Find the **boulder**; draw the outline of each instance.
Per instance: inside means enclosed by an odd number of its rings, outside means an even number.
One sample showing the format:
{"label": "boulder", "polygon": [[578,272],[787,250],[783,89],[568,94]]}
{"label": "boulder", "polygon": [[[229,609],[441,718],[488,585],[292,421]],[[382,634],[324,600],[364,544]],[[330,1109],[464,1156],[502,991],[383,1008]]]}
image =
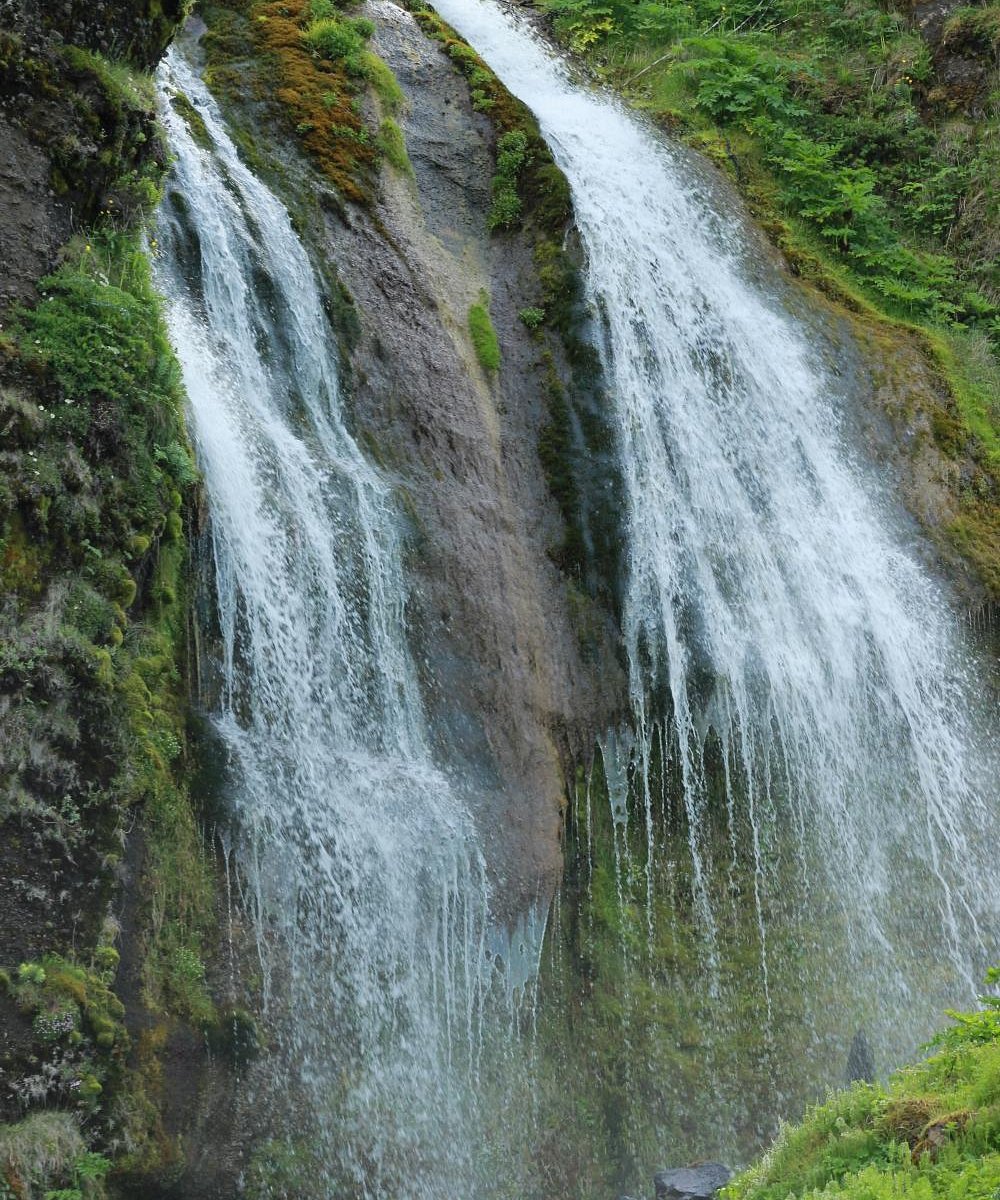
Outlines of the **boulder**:
{"label": "boulder", "polygon": [[703,1163],[686,1167],[670,1169],[659,1172],[653,1177],[656,1191],[656,1200],[711,1200],[722,1187],[727,1183],[731,1176],[730,1170],[720,1163]]}

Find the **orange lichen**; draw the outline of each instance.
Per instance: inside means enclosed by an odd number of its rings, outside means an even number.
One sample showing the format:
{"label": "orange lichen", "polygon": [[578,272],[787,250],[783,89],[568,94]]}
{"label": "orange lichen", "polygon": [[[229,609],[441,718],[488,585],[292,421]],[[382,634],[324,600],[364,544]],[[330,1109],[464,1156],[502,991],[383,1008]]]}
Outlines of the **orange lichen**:
{"label": "orange lichen", "polygon": [[265,0],[252,6],[250,17],[255,43],[274,69],[274,98],[286,112],[301,144],[345,199],[366,202],[378,151],[365,124],[352,103],[359,90],[341,63],[320,58],[309,48],[303,37],[309,16],[307,0]]}

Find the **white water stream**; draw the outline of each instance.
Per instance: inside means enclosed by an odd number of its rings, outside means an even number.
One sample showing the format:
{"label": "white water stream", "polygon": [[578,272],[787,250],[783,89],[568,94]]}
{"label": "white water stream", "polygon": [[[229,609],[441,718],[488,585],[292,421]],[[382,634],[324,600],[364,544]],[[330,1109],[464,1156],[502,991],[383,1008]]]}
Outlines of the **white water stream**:
{"label": "white water stream", "polygon": [[[386,486],[360,453],[344,422],[333,338],[313,269],[281,203],[241,162],[207,89],[175,50],[160,70],[161,111],[175,162],[160,222],[157,283],[168,299],[168,316],[190,402],[192,432],[205,482],[220,633],[220,689],[213,720],[228,753],[238,838],[237,861],[256,916],[272,1038],[277,1037],[289,1075],[274,1087],[281,1104],[301,1108],[296,1136],[309,1135],[332,1194],[439,1198],[462,1194],[472,1139],[461,1082],[477,1043],[486,928],[486,880],[463,799],[431,760],[405,635],[398,523]],[[204,148],[169,102],[178,93],[195,105],[212,141]]]}
{"label": "white water stream", "polygon": [[[706,961],[713,962],[720,910],[712,890],[720,853],[707,834],[709,795],[720,796],[751,865],[765,994],[770,909],[807,902],[837,926],[842,992],[877,989],[888,1021],[900,1000],[923,993],[923,963],[947,962],[943,991],[970,993],[997,940],[997,793],[953,619],[873,480],[852,459],[840,413],[844,400],[804,328],[746,265],[744,229],[713,211],[683,158],[612,101],[571,81],[557,58],[495,0],[439,0],[436,6],[533,110],[570,182],[586,255],[588,292],[605,325],[604,358],[625,488],[628,568],[624,611],[635,735],[612,736],[615,820],[644,810],[649,859],[667,851],[655,818],[654,744],[664,737],[672,789],[681,797],[693,896]],[[431,758],[407,642],[398,525],[387,487],[359,452],[341,413],[334,345],[314,272],[280,202],[241,162],[212,101],[194,73],[173,53],[161,73],[164,118],[177,160],[161,222],[159,276],[190,399],[193,434],[205,479],[219,623],[219,697],[213,715],[231,764],[240,868],[255,910],[264,975],[287,1077],[275,1085],[321,1145],[329,1195],[447,1198],[515,1194],[519,1166],[487,1187],[482,1177],[482,1116],[472,1098],[490,959],[485,871],[464,799]],[[179,91],[197,106],[212,143],[203,147],[168,102]],[[802,896],[775,865],[789,829],[796,839]],[[517,1144],[518,1114],[493,1113],[495,1138]],[[715,779],[705,747],[721,746]]]}
{"label": "white water stream", "polygon": [[[534,113],[570,185],[585,253],[587,290],[605,333],[604,356],[625,491],[627,568],[624,614],[635,737],[613,739],[605,755],[609,784],[630,777],[647,824],[648,860],[660,852],[653,750],[664,729],[670,791],[681,796],[693,891],[707,960],[713,959],[719,913],[717,880],[729,854],[750,860],[760,935],[759,964],[768,994],[768,916],[780,907],[809,909],[837,943],[842,1000],[864,996],[898,1029],[900,1005],[919,1011],[932,972],[943,995],[970,999],[998,945],[996,717],[977,713],[977,666],[969,666],[957,622],[872,472],[854,461],[844,387],[825,365],[815,333],[785,307],[793,293],[755,265],[748,231],[700,182],[691,160],[605,94],[581,85],[511,7],[492,0],[438,0],[435,6]],[[710,799],[728,810],[732,845],[712,845],[707,833]],[[776,863],[790,835],[797,842],[798,882]],[[610,788],[617,821],[626,816],[623,785]]]}

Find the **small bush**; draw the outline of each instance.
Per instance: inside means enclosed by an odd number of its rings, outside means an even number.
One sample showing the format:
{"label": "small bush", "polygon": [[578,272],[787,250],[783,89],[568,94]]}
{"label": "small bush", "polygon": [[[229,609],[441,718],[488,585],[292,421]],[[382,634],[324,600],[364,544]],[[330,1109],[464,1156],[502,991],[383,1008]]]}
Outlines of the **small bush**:
{"label": "small bush", "polygon": [[365,44],[374,32],[374,25],[364,18],[350,19],[327,18],[313,21],[303,35],[306,42],[315,53],[328,60],[341,62],[350,74],[365,75]]}
{"label": "small bush", "polygon": [[488,227],[492,231],[514,227],[521,218],[522,204],[518,192],[518,179],[528,160],[528,136],[521,131],[511,131],[499,139],[496,170],[491,184],[492,202],[488,218]]}

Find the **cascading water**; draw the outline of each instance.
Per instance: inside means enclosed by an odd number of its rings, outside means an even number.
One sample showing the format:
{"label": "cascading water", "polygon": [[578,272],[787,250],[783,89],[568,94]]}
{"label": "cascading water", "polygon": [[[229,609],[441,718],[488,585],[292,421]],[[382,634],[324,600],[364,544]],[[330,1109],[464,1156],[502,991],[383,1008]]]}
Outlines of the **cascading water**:
{"label": "cascading water", "polygon": [[[787,1035],[771,1012],[776,988],[808,997],[798,1021],[821,1026],[835,1008],[843,1027],[832,1043],[842,1049],[863,1016],[882,1067],[915,1044],[899,1040],[901,1024],[918,1038],[942,1001],[969,998],[996,946],[1000,892],[992,859],[997,840],[995,736],[976,715],[975,686],[956,620],[918,559],[903,522],[851,451],[849,406],[843,384],[823,365],[816,337],[787,311],[790,291],[766,265],[751,264],[747,230],[699,181],[693,163],[607,96],[580,86],[526,23],[497,0],[438,0],[435,5],[533,112],[572,188],[591,301],[603,324],[605,364],[624,482],[627,552],[624,612],[634,732],[609,736],[600,765],[612,811],[620,898],[637,861],[634,841],[619,833],[630,808],[646,815],[640,848],[651,922],[655,888],[683,872],[700,943],[688,986],[726,995],[720,1020],[734,1022],[739,988],[719,946],[750,905],[757,965],[742,956],[740,970],[760,976],[758,1025],[770,1026],[772,1046]],[[687,840],[684,864],[656,814],[669,808]],[[813,1072],[817,1084],[842,1079],[843,1056]],[[706,1088],[714,1087],[710,1048],[702,1051]],[[738,864],[752,884],[736,903]],[[807,1069],[790,1058],[781,1069],[788,1079]]]}
{"label": "cascading water", "polygon": [[[468,1073],[476,1045],[487,930],[485,874],[464,802],[428,752],[414,671],[407,652],[398,524],[387,486],[363,458],[347,429],[339,393],[334,343],[312,267],[283,207],[240,160],[207,89],[175,50],[160,71],[161,110],[175,161],[160,219],[158,275],[190,402],[192,431],[205,481],[220,637],[214,723],[228,752],[238,833],[237,862],[254,910],[272,1027],[287,1074],[273,1088],[296,1137],[307,1135],[322,1194],[439,1198],[469,1194]],[[196,106],[205,134],[197,139],[170,102],[180,94]]]}
{"label": "cascading water", "polygon": [[[642,1126],[683,1153],[744,1153],[768,1132],[728,1071],[738,1059],[775,1078],[770,1118],[792,1115],[808,1091],[838,1079],[843,1063],[827,1059],[864,1019],[886,1067],[943,1002],[971,989],[995,939],[998,897],[988,864],[998,822],[987,803],[988,769],[949,615],[876,485],[851,458],[844,399],[775,285],[743,261],[744,228],[696,186],[689,162],[609,99],[575,85],[557,59],[496,0],[438,0],[437,6],[534,112],[572,186],[594,309],[604,318],[604,355],[625,491],[627,545],[624,617],[634,729],[609,732],[573,817],[585,864],[575,893],[588,917],[556,905],[533,1047],[490,1053],[492,967],[484,865],[462,795],[431,757],[406,641],[398,524],[387,485],[360,454],[342,415],[333,343],[313,270],[281,204],[241,162],[203,85],[175,52],[161,71],[162,112],[177,161],[161,218],[159,273],[192,407],[192,429],[206,482],[219,646],[214,721],[230,759],[239,869],[254,915],[281,1077],[273,1081],[276,1132],[306,1130],[320,1180],[308,1194],[440,1198],[596,1196],[637,1182],[661,1149],[635,1132]],[[644,912],[613,965],[600,956],[610,906]],[[611,997],[591,1043],[581,1013],[610,978]],[[587,953],[587,983],[557,947],[568,925]],[[724,1044],[726,1021],[758,1036],[758,1057]],[[169,102],[175,92],[193,102],[205,127],[193,130]],[[611,873],[600,866],[601,801],[614,850]],[[603,1138],[625,1165],[610,1169],[594,1146]],[[555,1012],[552,978],[574,1002]],[[639,1003],[656,1003],[656,1020],[641,1027]],[[695,1101],[690,1065],[709,1101]],[[533,961],[514,965],[523,987]]]}

